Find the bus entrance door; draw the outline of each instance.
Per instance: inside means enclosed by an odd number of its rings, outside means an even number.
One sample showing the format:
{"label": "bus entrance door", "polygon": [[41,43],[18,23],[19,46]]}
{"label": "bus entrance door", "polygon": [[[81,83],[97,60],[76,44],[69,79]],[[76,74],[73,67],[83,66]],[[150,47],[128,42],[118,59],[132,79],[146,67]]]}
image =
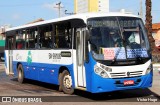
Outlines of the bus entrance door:
{"label": "bus entrance door", "polygon": [[13,65],[12,67],[13,59],[13,53],[14,41],[14,37],[8,37],[6,41],[8,42],[6,42],[7,46],[7,49],[5,51],[5,60],[6,74],[9,75],[13,75]]}
{"label": "bus entrance door", "polygon": [[77,61],[76,59],[77,63],[77,75],[78,79],[77,83],[78,87],[80,87],[85,88],[86,86],[86,73],[85,75],[86,71],[85,73],[84,60],[84,52],[85,46],[84,48],[85,44],[84,37],[85,39],[84,35],[85,37],[85,29],[77,29],[76,34],[76,49]]}

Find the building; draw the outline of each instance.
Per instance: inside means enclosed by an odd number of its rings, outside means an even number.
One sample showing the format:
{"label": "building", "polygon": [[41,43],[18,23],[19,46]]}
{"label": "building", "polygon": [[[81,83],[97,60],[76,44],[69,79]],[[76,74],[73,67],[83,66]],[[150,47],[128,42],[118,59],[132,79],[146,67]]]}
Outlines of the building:
{"label": "building", "polygon": [[4,34],[5,30],[6,29],[11,27],[11,25],[2,25],[4,26],[0,26],[0,61],[4,60],[4,50],[5,42],[5,38]]}
{"label": "building", "polygon": [[75,13],[79,13],[94,12],[109,12],[109,0],[74,0],[74,11]]}
{"label": "building", "polygon": [[11,25],[7,24],[9,25],[6,25],[0,26],[0,40],[5,40],[4,34],[2,34],[6,31],[4,30],[11,27]]}
{"label": "building", "polygon": [[153,37],[155,40],[155,44],[156,46],[160,46],[160,23],[155,23],[153,24],[152,25],[152,33]]}

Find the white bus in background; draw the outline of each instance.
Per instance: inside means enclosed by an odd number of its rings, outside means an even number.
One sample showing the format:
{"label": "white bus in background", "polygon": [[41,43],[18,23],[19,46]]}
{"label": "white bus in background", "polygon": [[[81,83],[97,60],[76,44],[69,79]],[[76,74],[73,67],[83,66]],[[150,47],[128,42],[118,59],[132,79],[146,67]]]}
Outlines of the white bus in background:
{"label": "white bus in background", "polygon": [[66,93],[71,94],[74,92],[74,89],[78,89],[86,91],[93,93],[110,92],[110,91],[123,90],[141,88],[147,88],[152,86],[152,74],[153,76],[151,61],[151,53],[146,31],[144,25],[142,21],[139,17],[129,14],[117,13],[108,13],[104,14],[96,13],[87,13],[85,14],[79,14],[46,21],[16,27],[12,28],[6,30],[5,63],[6,71],[7,75],[12,74],[17,77],[19,82],[23,83],[25,79],[30,79],[44,82],[59,85],[59,90],[63,90],[65,94]]}

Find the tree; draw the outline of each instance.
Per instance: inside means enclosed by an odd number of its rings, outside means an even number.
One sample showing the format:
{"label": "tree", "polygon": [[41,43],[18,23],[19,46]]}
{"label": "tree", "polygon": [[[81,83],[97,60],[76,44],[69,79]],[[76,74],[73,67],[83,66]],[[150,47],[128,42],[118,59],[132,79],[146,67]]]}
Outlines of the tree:
{"label": "tree", "polygon": [[152,4],[151,0],[146,0],[146,24],[145,25],[148,32],[148,36],[150,44],[152,51],[153,51],[155,47],[155,42],[154,44],[155,41],[152,35],[152,15],[151,14]]}

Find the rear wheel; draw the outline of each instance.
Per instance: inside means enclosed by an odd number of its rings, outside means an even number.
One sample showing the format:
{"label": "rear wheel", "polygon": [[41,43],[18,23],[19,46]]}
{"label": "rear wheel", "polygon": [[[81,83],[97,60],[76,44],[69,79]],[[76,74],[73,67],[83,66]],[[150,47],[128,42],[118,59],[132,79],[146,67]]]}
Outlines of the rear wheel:
{"label": "rear wheel", "polygon": [[59,82],[59,90],[60,92],[63,91],[62,88],[62,79],[61,81],[62,77],[62,73],[59,73],[59,80],[58,78]]}
{"label": "rear wheel", "polygon": [[61,80],[60,84],[61,82],[61,87],[64,93],[69,94],[73,94],[74,91],[72,83],[72,79],[70,73],[66,70],[64,70],[61,75],[61,77],[60,82]]}
{"label": "rear wheel", "polygon": [[24,75],[23,68],[22,64],[19,64],[17,69],[18,77],[18,82],[20,83],[24,83]]}

